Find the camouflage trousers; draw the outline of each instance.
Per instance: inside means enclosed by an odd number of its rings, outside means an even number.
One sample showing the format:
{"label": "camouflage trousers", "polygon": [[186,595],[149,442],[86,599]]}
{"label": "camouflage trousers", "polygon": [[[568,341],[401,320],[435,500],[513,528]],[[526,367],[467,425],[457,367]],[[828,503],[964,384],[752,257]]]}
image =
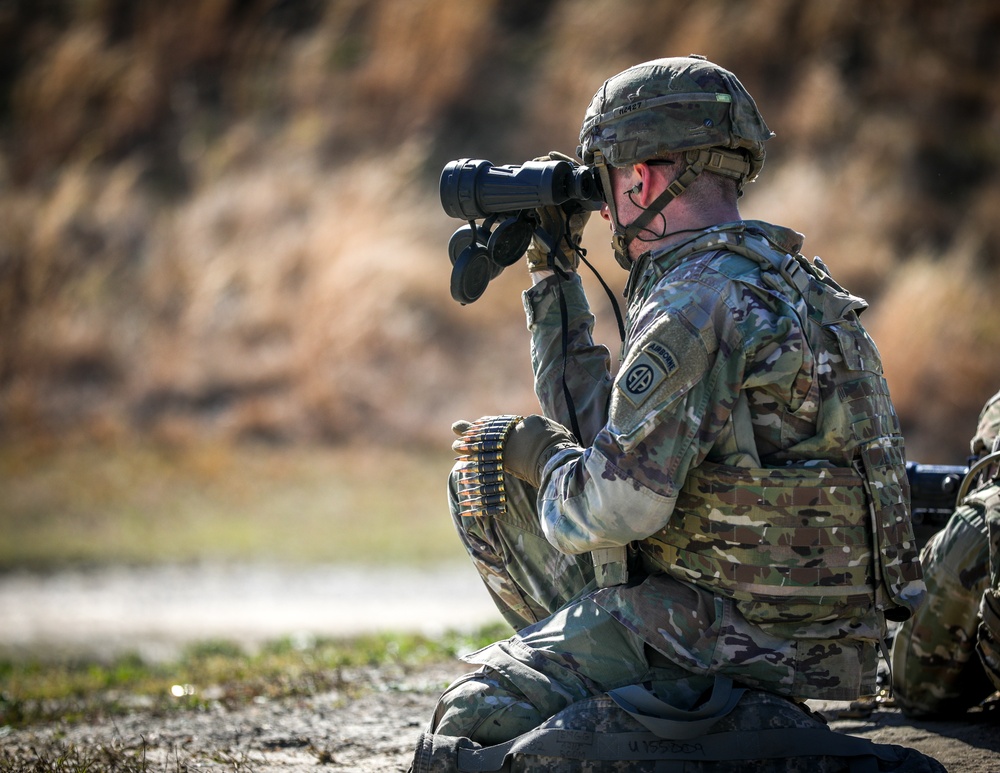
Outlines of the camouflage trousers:
{"label": "camouflage trousers", "polygon": [[[589,554],[574,556],[561,553],[548,543],[541,531],[535,509],[536,491],[516,479],[508,483],[507,513],[498,517],[464,518],[458,515],[454,475],[450,486],[451,511],[462,540],[503,617],[519,632],[508,640],[495,643],[463,659],[481,667],[453,683],[439,699],[429,730],[440,735],[465,736],[485,745],[503,742],[534,728],[569,705],[629,684],[645,684],[660,699],[680,709],[690,709],[715,682],[707,667],[682,666],[668,656],[651,648],[640,635],[619,621],[601,598],[604,591],[595,588],[594,573]],[[664,577],[669,587],[677,586],[676,610],[668,613],[677,638],[703,643],[709,651],[717,644],[704,632],[713,630],[713,613],[693,601],[695,589]]]}

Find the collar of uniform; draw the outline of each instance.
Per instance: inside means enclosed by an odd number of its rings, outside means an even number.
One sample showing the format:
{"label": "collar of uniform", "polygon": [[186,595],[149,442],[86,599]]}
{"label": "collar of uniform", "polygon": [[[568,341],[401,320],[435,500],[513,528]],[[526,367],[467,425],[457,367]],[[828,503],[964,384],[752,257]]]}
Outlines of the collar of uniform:
{"label": "collar of uniform", "polygon": [[727,245],[740,240],[747,234],[759,235],[784,252],[795,256],[801,248],[804,240],[804,236],[790,229],[760,221],[752,220],[719,224],[696,232],[682,242],[652,252],[651,258],[661,270],[667,270],[689,256],[716,249],[724,249]]}
{"label": "collar of uniform", "polygon": [[742,221],[747,231],[759,233],[772,244],[782,251],[793,256],[801,252],[804,241],[804,235],[788,228],[756,220]]}

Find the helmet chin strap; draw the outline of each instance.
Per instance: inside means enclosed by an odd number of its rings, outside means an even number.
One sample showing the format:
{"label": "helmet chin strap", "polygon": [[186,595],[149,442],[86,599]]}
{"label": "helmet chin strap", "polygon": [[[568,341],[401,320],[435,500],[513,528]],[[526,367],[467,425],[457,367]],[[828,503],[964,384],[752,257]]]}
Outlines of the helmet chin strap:
{"label": "helmet chin strap", "polygon": [[717,149],[703,149],[685,153],[686,166],[679,176],[666,187],[640,214],[632,223],[626,226],[619,221],[611,183],[609,167],[601,151],[594,150],[594,164],[598,169],[614,229],[612,243],[616,260],[624,269],[631,270],[632,262],[629,252],[629,245],[669,203],[683,193],[705,169],[737,179],[748,170],[750,164],[739,155]]}
{"label": "helmet chin strap", "polygon": [[693,163],[689,161],[682,173],[650,203],[630,225],[623,225],[619,219],[613,193],[608,165],[600,151],[595,151],[595,164],[599,171],[614,229],[612,242],[615,258],[619,265],[626,270],[631,270],[632,262],[629,252],[629,246],[657,215],[664,208],[674,199],[686,190],[691,184],[704,170],[701,155]]}

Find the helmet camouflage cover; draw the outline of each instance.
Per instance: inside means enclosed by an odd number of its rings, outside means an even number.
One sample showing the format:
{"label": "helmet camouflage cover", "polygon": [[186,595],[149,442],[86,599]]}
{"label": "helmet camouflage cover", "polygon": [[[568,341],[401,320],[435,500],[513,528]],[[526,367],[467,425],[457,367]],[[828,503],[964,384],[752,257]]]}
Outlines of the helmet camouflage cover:
{"label": "helmet camouflage cover", "polygon": [[595,151],[600,151],[611,166],[625,166],[672,153],[707,148],[741,149],[746,151],[750,161],[749,172],[741,182],[752,181],[763,165],[765,153],[763,143],[772,136],[749,93],[732,73],[696,54],[687,57],[663,58],[636,65],[607,80],[596,93],[586,113],[581,130],[578,154],[585,164],[593,163]]}
{"label": "helmet camouflage cover", "polygon": [[984,456],[992,451],[995,441],[1000,431],[1000,391],[986,402],[981,412],[975,436],[971,442],[971,452],[977,456]]}

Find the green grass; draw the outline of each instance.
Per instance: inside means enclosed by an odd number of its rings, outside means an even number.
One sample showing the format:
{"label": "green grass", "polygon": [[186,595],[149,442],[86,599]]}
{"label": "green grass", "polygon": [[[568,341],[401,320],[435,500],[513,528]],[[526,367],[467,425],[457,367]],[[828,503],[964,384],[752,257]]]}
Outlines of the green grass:
{"label": "green grass", "polygon": [[[56,447],[0,445],[0,570],[51,569],[73,565],[148,564],[197,561],[361,562],[418,565],[465,559],[447,512],[444,493],[451,453],[428,455],[388,449],[239,447],[216,445],[176,448],[139,444],[67,445]],[[45,651],[0,653],[0,771],[147,771],[161,768],[147,759],[144,738],[139,746],[82,746],[55,739],[36,750],[4,750],[3,735],[46,723],[99,723],[138,711],[154,715],[238,707],[257,701],[324,695],[346,703],[378,685],[396,684],[413,668],[448,660],[510,634],[499,624],[471,633],[452,632],[433,639],[419,634],[383,634],[343,639],[281,639],[250,650],[225,640],[194,643],[173,659],[148,661],[136,654],[95,657]],[[199,766],[183,753],[170,769],[187,770]],[[220,760],[236,770],[249,769],[244,759]]]}
{"label": "green grass", "polygon": [[15,728],[51,721],[93,721],[126,714],[140,708],[153,713],[204,709],[218,704],[234,709],[260,698],[275,700],[337,691],[344,701],[371,687],[362,672],[367,668],[406,670],[451,659],[509,635],[509,630],[498,624],[470,633],[449,632],[435,639],[418,634],[380,634],[348,639],[279,639],[251,652],[229,641],[208,641],[190,645],[176,660],[151,663],[132,653],[104,661],[91,658],[48,661],[28,658],[0,659],[0,725]]}
{"label": "green grass", "polygon": [[340,562],[430,564],[464,559],[447,512],[444,485],[453,455],[385,449],[202,446],[180,449],[136,444],[75,445],[46,449],[0,445],[0,569],[52,568],[74,564],[147,564],[211,560],[234,561],[270,560],[301,563]]}

